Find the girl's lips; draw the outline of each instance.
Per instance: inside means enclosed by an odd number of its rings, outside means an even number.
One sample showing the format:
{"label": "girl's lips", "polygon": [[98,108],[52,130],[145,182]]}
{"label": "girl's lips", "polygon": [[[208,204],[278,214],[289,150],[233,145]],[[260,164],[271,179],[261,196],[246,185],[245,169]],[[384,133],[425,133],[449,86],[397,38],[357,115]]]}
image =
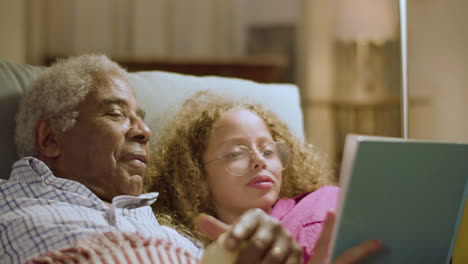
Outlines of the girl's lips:
{"label": "girl's lips", "polygon": [[259,189],[268,189],[272,188],[274,183],[272,178],[268,176],[263,175],[259,175],[254,177],[248,182],[248,186]]}

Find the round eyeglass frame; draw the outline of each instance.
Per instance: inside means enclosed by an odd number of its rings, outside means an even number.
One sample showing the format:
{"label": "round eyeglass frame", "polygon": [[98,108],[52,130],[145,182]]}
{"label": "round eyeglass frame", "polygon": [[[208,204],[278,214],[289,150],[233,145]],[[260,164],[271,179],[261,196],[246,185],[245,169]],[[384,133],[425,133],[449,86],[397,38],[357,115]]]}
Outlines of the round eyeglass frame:
{"label": "round eyeglass frame", "polygon": [[[265,149],[268,145],[275,144],[279,144],[277,145],[282,146],[282,149],[280,155],[287,155],[285,162],[283,163],[282,159],[280,157],[280,162],[281,162],[283,166],[281,170],[278,170],[281,171],[285,170],[288,167],[290,158],[290,150],[286,143],[282,141],[277,141],[266,144],[264,148],[255,148],[251,150],[250,148],[244,145],[236,145],[242,148],[247,150],[249,154],[249,165],[245,171],[246,172],[240,173],[234,173],[228,169],[226,165],[225,164],[224,168],[227,172],[233,176],[243,176],[249,172],[252,168],[250,166],[252,161],[252,157],[253,151],[258,151],[261,155]],[[203,163],[206,164],[216,161],[222,161],[227,159],[225,158],[220,155],[219,154],[216,158],[205,162]],[[273,171],[279,171],[277,170],[273,169]]]}

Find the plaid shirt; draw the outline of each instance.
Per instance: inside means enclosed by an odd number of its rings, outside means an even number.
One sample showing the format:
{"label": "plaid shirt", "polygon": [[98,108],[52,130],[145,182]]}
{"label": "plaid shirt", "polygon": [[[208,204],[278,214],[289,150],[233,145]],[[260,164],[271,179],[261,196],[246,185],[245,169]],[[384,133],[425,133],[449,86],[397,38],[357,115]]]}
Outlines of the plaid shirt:
{"label": "plaid shirt", "polygon": [[23,263],[29,259],[51,251],[74,246],[81,236],[96,233],[115,231],[136,232],[148,237],[167,239],[176,246],[184,249],[197,258],[202,256],[202,249],[169,227],[159,225],[149,205],[156,201],[158,193],[149,193],[138,196],[118,196],[113,199],[111,208],[87,188],[83,185],[75,181],[55,177],[47,166],[41,161],[31,157],[21,159],[15,163],[9,180],[0,180],[0,263]]}

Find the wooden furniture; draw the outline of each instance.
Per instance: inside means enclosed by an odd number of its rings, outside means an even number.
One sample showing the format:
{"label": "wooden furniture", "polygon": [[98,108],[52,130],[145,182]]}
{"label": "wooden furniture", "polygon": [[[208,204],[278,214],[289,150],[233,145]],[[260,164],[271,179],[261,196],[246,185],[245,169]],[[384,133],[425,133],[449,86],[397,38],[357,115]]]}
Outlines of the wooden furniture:
{"label": "wooden furniture", "polygon": [[[201,76],[206,75],[211,75],[242,78],[264,83],[278,83],[283,82],[282,78],[283,72],[286,66],[286,62],[284,58],[276,56],[269,56],[265,57],[237,58],[191,58],[187,59],[183,58],[172,59],[164,58],[111,58],[131,72],[140,71],[150,71],[154,70],[174,72],[178,73]],[[45,65],[49,65],[58,58],[67,57],[65,56],[48,56],[45,60]]]}
{"label": "wooden furniture", "polygon": [[[348,133],[364,134],[369,135],[396,137],[401,137],[401,108],[399,96],[385,96],[387,97],[369,98],[364,100],[348,99],[321,99],[305,100],[306,107],[323,108],[329,108],[332,112],[334,131],[335,160],[340,162],[342,157],[345,140]],[[410,98],[409,102],[411,106],[420,105],[426,105],[429,103],[427,98]]]}
{"label": "wooden furniture", "polygon": [[361,100],[339,99],[316,99],[305,102],[311,107],[329,108],[332,112],[334,131],[335,159],[337,162],[341,161],[346,134],[351,133],[385,136],[401,137],[400,104],[399,97],[386,97],[388,98]]}

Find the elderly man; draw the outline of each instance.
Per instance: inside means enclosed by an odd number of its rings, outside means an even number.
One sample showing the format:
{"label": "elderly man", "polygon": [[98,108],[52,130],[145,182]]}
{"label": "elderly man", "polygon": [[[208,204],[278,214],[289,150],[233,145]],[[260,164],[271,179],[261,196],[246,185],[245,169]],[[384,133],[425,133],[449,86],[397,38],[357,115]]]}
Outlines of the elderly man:
{"label": "elderly man", "polygon": [[[176,260],[192,255],[195,260],[202,256],[203,250],[196,241],[192,241],[171,228],[159,225],[149,205],[156,201],[157,193],[141,194],[149,152],[148,142],[152,133],[144,122],[144,113],[139,107],[133,90],[127,80],[127,72],[105,56],[85,55],[59,62],[47,69],[33,82],[32,87],[25,95],[21,103],[17,117],[16,142],[21,159],[14,163],[9,181],[0,181],[0,263],[23,263],[44,254],[81,245],[91,235],[121,232],[132,244],[139,239],[155,238],[170,242],[165,249],[175,247]],[[202,217],[199,226],[215,239],[221,233],[228,230],[225,246],[235,250],[244,240],[246,247],[240,247],[237,263],[252,263],[264,261],[268,263],[297,263],[300,259],[300,250],[298,246],[277,222],[259,210],[247,212],[232,229],[209,217]],[[370,251],[368,247],[352,253],[357,257]],[[328,243],[324,242],[322,251],[326,255]],[[74,253],[85,254],[82,247]],[[128,239],[129,234],[139,234]],[[115,236],[110,240],[115,243]]]}

